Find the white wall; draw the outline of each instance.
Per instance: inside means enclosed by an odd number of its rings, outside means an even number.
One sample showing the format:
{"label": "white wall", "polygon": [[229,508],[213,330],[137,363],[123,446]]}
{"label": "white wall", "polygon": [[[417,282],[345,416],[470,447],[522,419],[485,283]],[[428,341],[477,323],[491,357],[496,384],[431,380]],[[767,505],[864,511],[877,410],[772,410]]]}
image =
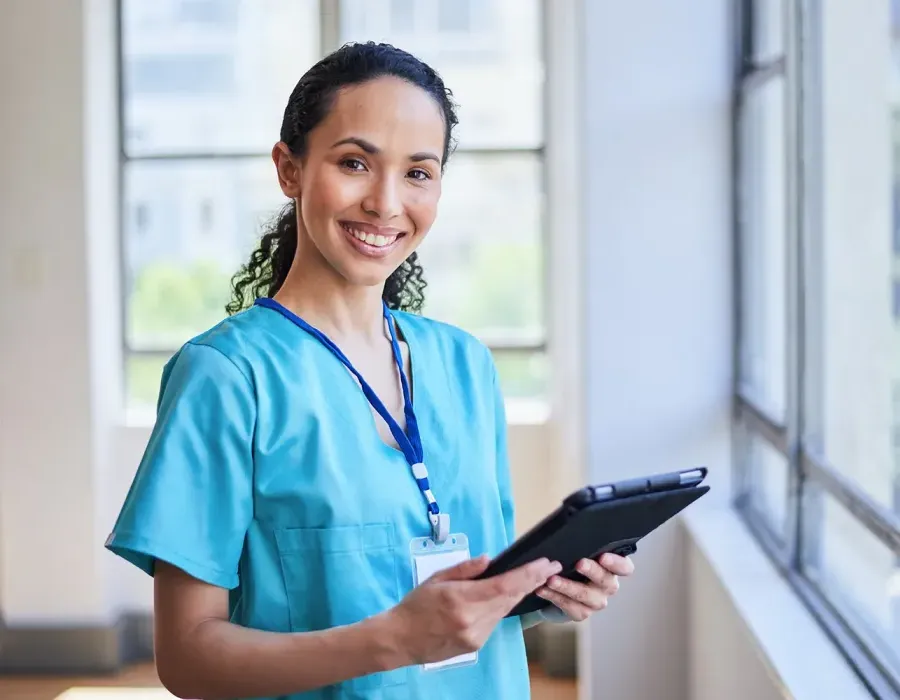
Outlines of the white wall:
{"label": "white wall", "polygon": [[756,641],[739,613],[717,573],[687,533],[685,539],[688,575],[689,652],[689,687],[687,696],[692,700],[777,700],[786,697],[785,690],[759,651]]}
{"label": "white wall", "polygon": [[[729,467],[729,414],[731,381],[730,166],[730,85],[732,49],[729,4],[720,0],[692,0],[690,8],[664,0],[629,2],[594,0],[582,4],[583,102],[582,196],[585,241],[587,425],[589,479],[596,481],[703,465],[712,468],[711,482],[722,497]],[[688,696],[688,672],[685,552],[678,528],[674,524],[651,535],[635,557],[636,571],[607,611],[590,623],[582,650],[582,697],[679,700]]]}
{"label": "white wall", "polygon": [[[108,226],[114,214],[94,205],[101,200],[109,207],[115,151],[107,131],[112,119],[96,118],[96,100],[110,95],[115,82],[87,78],[99,43],[89,50],[85,37],[112,15],[86,11],[98,3],[50,0],[4,2],[0,24],[0,164],[0,379],[0,599],[7,624],[90,624],[110,618],[102,543],[103,483],[111,437],[115,376],[100,376],[115,355],[114,285],[109,284],[115,249]],[[89,274],[88,260],[100,265]]]}

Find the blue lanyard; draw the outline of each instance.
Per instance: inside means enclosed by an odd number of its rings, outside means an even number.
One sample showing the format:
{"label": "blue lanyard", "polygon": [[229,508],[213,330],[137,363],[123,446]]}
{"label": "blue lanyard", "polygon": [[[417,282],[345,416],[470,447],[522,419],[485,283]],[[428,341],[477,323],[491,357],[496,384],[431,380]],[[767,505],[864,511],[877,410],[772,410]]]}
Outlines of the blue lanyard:
{"label": "blue lanyard", "polygon": [[256,300],[255,304],[278,312],[317,339],[335,355],[357,379],[366,397],[374,408],[387,424],[411,468],[416,482],[426,501],[434,538],[437,543],[442,543],[449,534],[449,514],[441,513],[434,496],[430,489],[427,470],[424,464],[424,452],[411,398],[409,384],[407,380],[393,318],[386,304],[383,304],[383,314],[389,328],[394,358],[399,371],[404,402],[404,413],[406,421],[406,433],[389,413],[382,402],[350,361],[331,339],[285,307],[271,298],[262,297]]}

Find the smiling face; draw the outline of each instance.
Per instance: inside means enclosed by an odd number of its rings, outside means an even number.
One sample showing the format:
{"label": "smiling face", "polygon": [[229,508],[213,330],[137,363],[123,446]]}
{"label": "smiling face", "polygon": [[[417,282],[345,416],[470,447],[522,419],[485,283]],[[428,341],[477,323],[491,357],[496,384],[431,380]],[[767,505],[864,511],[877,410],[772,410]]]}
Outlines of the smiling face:
{"label": "smiling face", "polygon": [[386,77],[339,90],[329,113],[308,136],[306,154],[300,159],[290,156],[284,144],[278,144],[273,153],[284,193],[298,201],[299,222],[298,255],[317,254],[351,285],[379,286],[420,245],[435,219],[441,188],[441,157],[444,150],[445,127],[440,107],[426,91],[401,79]]}

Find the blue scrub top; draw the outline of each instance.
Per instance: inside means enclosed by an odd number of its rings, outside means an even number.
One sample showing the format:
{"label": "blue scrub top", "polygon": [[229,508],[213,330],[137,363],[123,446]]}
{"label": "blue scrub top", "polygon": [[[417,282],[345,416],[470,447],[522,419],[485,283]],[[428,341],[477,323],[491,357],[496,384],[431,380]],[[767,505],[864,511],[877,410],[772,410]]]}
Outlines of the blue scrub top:
{"label": "blue scrub top", "polygon": [[[397,605],[413,585],[409,547],[411,539],[431,535],[425,503],[402,453],[381,441],[370,405],[352,375],[325,346],[276,311],[258,305],[231,317],[184,345],[164,368],[156,426],[106,547],[151,575],[157,557],[201,580],[230,590],[231,621],[243,626],[280,632],[304,632],[354,623]],[[451,514],[451,531],[467,534],[472,555],[500,553],[514,537],[514,514],[508,466],[504,409],[492,356],[482,344],[460,329],[415,315],[394,312],[411,354],[413,402],[421,433],[431,487],[443,512]],[[526,700],[530,693],[521,619],[504,619],[483,647],[476,665],[427,673],[415,666],[364,677],[292,698],[441,699],[479,698]]]}

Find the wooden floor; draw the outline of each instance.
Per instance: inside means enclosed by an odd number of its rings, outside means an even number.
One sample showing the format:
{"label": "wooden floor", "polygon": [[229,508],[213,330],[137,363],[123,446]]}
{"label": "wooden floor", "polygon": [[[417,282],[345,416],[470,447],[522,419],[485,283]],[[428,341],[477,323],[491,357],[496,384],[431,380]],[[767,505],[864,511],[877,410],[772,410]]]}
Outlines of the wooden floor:
{"label": "wooden floor", "polygon": [[[142,665],[116,676],[92,678],[70,678],[56,677],[28,678],[0,675],[0,699],[5,700],[171,700],[172,696],[160,687],[153,665]],[[575,682],[548,678],[542,675],[538,669],[532,669],[532,700],[577,700],[577,687]]]}

